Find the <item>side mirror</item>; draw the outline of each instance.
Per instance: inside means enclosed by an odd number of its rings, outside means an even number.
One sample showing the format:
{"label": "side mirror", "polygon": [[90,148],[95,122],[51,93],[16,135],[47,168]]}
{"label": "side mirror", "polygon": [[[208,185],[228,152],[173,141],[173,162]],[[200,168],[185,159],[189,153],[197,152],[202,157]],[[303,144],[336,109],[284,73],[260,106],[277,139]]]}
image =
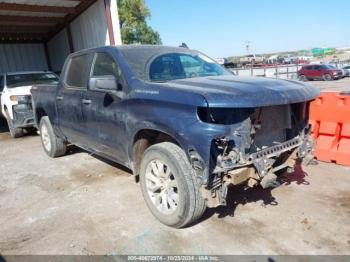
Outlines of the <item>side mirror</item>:
{"label": "side mirror", "polygon": [[117,80],[115,76],[111,75],[107,75],[105,76],[91,77],[89,83],[89,85],[90,89],[97,90],[113,91],[117,91],[118,90],[119,86],[117,83]]}

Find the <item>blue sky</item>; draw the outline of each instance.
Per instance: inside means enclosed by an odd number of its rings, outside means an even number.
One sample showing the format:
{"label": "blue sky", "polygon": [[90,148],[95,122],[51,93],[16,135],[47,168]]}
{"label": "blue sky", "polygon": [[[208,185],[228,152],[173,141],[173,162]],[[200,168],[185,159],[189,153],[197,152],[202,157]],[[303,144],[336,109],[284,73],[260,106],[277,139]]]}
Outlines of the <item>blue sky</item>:
{"label": "blue sky", "polygon": [[250,41],[250,53],[257,53],[306,49],[314,47],[331,47],[350,46],[350,0],[279,0],[168,0],[144,0],[152,13],[149,24],[160,33],[164,45],[176,46],[184,42],[191,48],[200,50],[212,57],[222,57],[246,54],[245,42]]}

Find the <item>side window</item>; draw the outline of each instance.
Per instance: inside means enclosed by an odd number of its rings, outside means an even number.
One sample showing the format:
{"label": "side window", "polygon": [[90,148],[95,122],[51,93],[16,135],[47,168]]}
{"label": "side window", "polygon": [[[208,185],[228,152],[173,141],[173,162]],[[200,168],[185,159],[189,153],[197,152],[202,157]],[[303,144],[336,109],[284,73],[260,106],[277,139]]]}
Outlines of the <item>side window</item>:
{"label": "side window", "polygon": [[4,88],[4,79],[3,75],[0,75],[0,92],[2,92]]}
{"label": "side window", "polygon": [[321,66],[317,65],[315,65],[313,69],[316,70],[320,70],[321,68]]}
{"label": "side window", "polygon": [[93,77],[106,76],[110,75],[115,76],[118,80],[121,76],[121,71],[119,67],[113,58],[109,54],[105,53],[96,53],[95,61],[93,67],[92,74],[91,76]]}
{"label": "side window", "polygon": [[87,55],[82,55],[76,56],[71,58],[67,71],[65,81],[68,86],[81,88],[85,88],[87,84],[86,81],[86,75],[88,64],[88,60],[89,56],[86,54]]}

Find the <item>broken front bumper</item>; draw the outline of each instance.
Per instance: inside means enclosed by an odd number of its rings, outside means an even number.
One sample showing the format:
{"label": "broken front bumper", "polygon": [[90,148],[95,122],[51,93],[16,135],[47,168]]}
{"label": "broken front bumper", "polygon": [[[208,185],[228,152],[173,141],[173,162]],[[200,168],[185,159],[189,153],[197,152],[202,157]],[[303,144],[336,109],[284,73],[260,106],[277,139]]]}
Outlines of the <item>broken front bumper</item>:
{"label": "broken front bumper", "polygon": [[207,207],[214,207],[226,204],[226,199],[227,189],[229,185],[247,184],[250,188],[260,184],[264,188],[279,186],[278,185],[276,173],[285,169],[290,168],[294,169],[296,162],[312,154],[313,150],[313,142],[310,136],[306,135],[307,136],[298,136],[292,139],[247,155],[238,159],[236,154],[232,154],[228,153],[226,157],[222,157],[214,170],[212,178],[208,186],[203,186],[202,191],[203,198],[207,200]]}
{"label": "broken front bumper", "polygon": [[[264,188],[275,186],[276,177],[275,173],[288,168],[293,168],[297,160],[302,159],[313,152],[313,142],[310,136],[306,135],[307,136],[298,136],[285,142],[266,148],[260,150],[256,152],[252,153],[241,159],[236,164],[233,159],[230,159],[230,153],[226,158],[222,158],[218,163],[218,166],[215,168],[214,173],[225,173],[224,179],[227,183],[236,185],[253,179],[256,181],[260,181],[261,186]],[[252,180],[249,184],[255,184]]]}

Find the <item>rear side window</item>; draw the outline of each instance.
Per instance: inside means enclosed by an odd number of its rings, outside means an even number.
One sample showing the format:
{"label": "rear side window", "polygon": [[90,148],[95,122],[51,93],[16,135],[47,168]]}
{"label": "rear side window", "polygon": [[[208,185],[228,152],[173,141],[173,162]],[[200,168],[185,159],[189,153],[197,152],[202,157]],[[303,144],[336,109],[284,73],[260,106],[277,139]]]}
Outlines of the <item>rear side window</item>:
{"label": "rear side window", "polygon": [[86,81],[86,76],[87,68],[89,63],[88,58],[90,57],[86,54],[87,55],[81,55],[73,57],[70,60],[66,75],[66,79],[65,81],[68,86],[81,88],[85,88],[87,84]]}

